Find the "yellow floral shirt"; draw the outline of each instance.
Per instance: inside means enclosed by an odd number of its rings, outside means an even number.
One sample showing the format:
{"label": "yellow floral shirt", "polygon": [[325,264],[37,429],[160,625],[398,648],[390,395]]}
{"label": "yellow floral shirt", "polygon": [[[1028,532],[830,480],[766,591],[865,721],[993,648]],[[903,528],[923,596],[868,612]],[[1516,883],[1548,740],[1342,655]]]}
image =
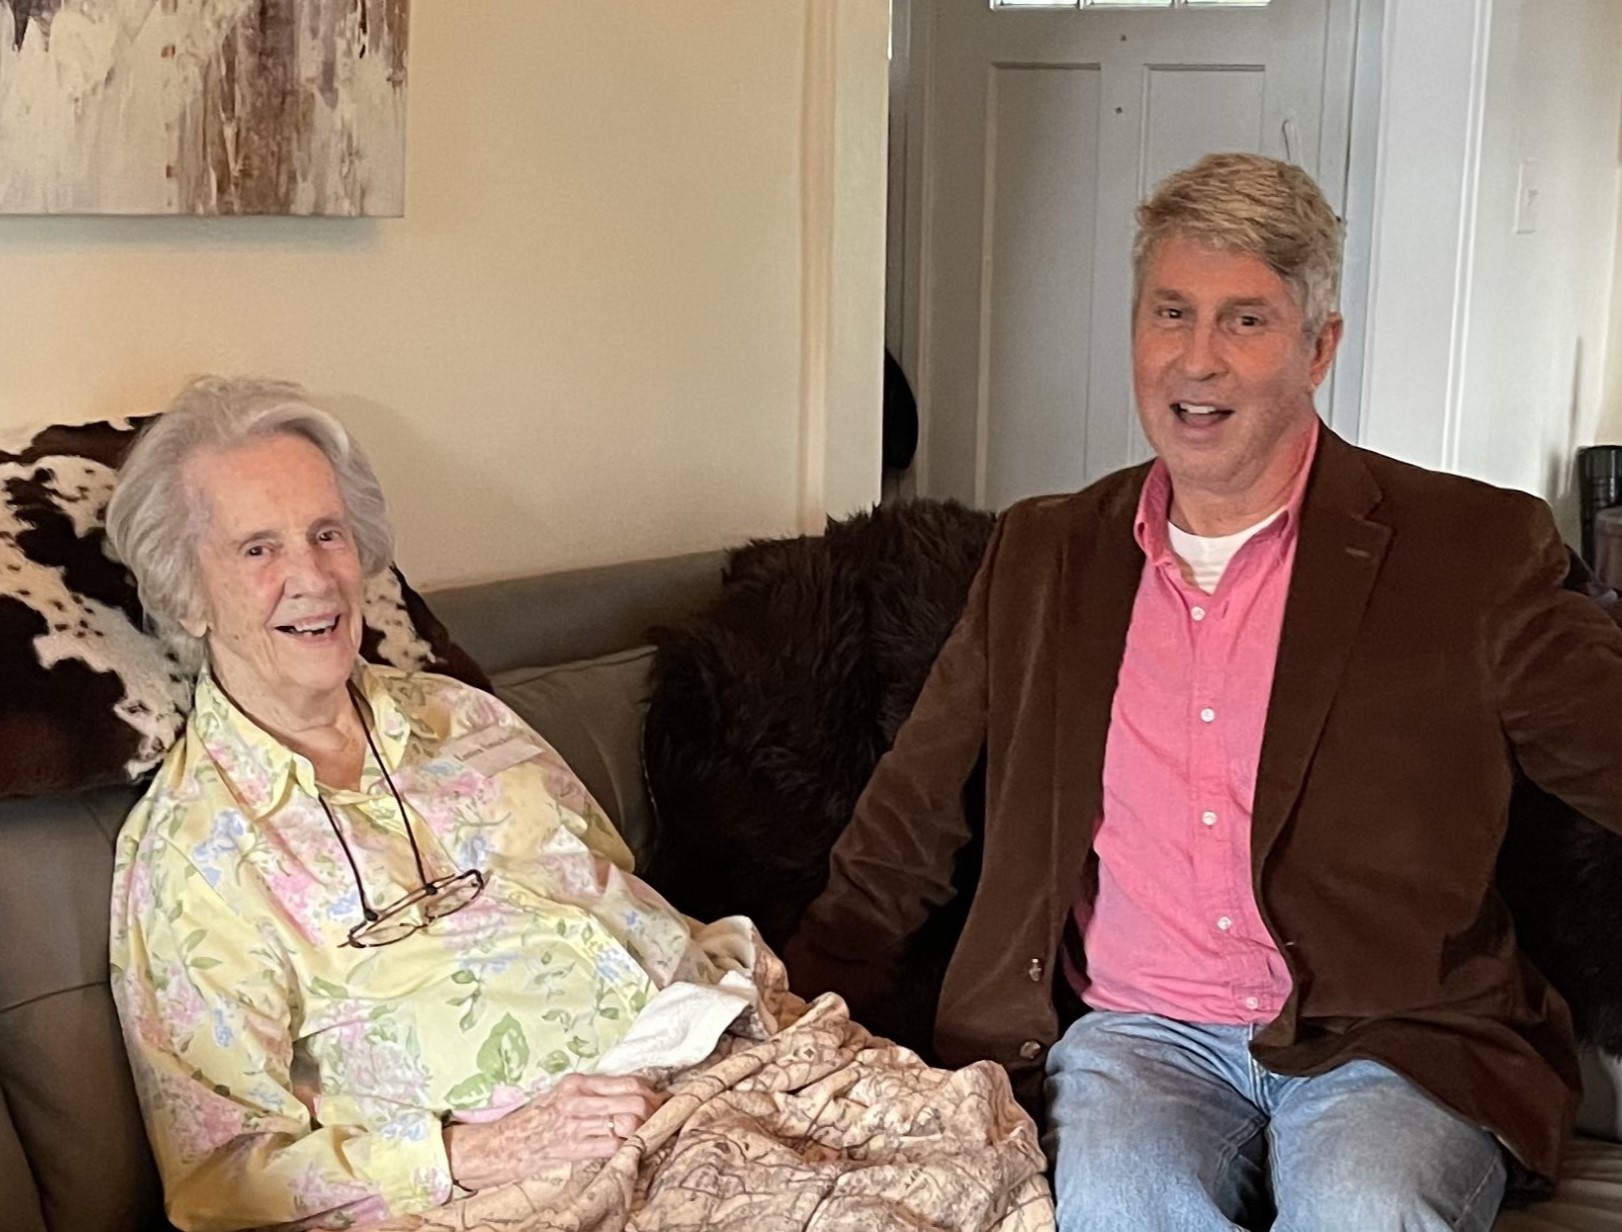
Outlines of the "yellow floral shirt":
{"label": "yellow floral shirt", "polygon": [[[477,867],[488,881],[477,900],[397,943],[360,950],[343,944],[362,913],[354,877],[320,802],[311,764],[256,727],[204,673],[186,731],[119,834],[111,917],[112,983],[171,1218],[183,1230],[282,1226],[338,1228],[442,1204],[454,1195],[441,1134],[445,1119],[494,1119],[568,1072],[586,1069],[619,1039],[653,993],[677,978],[714,982],[714,970],[696,971],[687,922],[631,872],[631,855],[610,823],[558,756],[498,699],[444,677],[365,666],[357,675],[379,750],[408,809],[429,878]],[[358,792],[320,788],[350,844],[371,905],[381,911],[420,885],[397,803],[370,753]]]}

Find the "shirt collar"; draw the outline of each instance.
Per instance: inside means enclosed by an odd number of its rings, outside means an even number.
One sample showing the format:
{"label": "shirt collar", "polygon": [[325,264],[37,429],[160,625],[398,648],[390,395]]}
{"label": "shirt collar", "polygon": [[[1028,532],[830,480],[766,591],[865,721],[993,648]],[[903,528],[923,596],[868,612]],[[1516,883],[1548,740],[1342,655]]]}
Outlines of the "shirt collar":
{"label": "shirt collar", "polygon": [[[1163,460],[1155,458],[1141,492],[1134,524],[1134,538],[1149,561],[1159,567],[1175,563],[1168,532],[1171,491],[1171,476]],[[1321,436],[1321,421],[1314,415],[1310,431],[1310,438],[1300,467],[1292,482],[1290,494],[1281,516],[1256,535],[1257,540],[1274,539],[1281,553],[1290,547],[1298,530],[1301,507]]]}
{"label": "shirt collar", "polygon": [[[228,697],[205,664],[198,678],[189,725],[225,784],[254,819],[262,818],[284,805],[294,787],[308,798],[317,796],[317,787],[313,765],[259,726]],[[417,728],[387,686],[387,674],[368,664],[360,663],[352,678],[366,704],[370,730],[378,751],[391,773],[401,766],[408,742]],[[360,793],[364,795],[377,771],[369,755]],[[329,797],[351,794],[325,790]]]}

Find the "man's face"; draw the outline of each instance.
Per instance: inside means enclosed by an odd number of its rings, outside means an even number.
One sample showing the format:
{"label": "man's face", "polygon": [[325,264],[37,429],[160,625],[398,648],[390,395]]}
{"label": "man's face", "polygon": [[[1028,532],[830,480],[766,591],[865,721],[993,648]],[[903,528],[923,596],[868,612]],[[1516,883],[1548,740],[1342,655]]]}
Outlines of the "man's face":
{"label": "man's face", "polygon": [[1176,237],[1161,241],[1151,254],[1134,314],[1134,381],[1139,414],[1148,440],[1170,470],[1174,491],[1185,498],[1196,493],[1238,501],[1251,492],[1267,497],[1295,473],[1314,415],[1313,394],[1329,370],[1343,328],[1339,316],[1332,317],[1314,338],[1305,335],[1303,310],[1285,280],[1255,256],[1222,252]]}
{"label": "man's face", "polygon": [[198,560],[205,610],[188,629],[204,638],[221,685],[250,716],[261,717],[341,694],[357,658],[362,630],[362,573],[335,473],[322,452],[302,436],[274,435],[226,452],[200,452],[185,463],[184,478],[208,518]]}

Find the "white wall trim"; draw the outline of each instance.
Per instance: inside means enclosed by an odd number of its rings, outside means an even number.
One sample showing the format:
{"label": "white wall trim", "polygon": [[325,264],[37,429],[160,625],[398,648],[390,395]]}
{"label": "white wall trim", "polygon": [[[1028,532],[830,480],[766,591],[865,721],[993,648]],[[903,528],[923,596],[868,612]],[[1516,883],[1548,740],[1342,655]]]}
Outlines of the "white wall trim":
{"label": "white wall trim", "polygon": [[878,503],[882,471],[882,391],[885,297],[888,0],[807,0],[802,148],[802,353],[800,395],[800,528],[809,533],[821,532],[826,517],[842,517]]}
{"label": "white wall trim", "polygon": [[1477,181],[1492,0],[1386,0],[1379,130],[1360,430],[1362,445],[1426,466],[1445,467],[1458,456],[1471,235]]}
{"label": "white wall trim", "polygon": [[930,157],[936,136],[927,119],[933,110],[935,82],[933,47],[936,5],[922,0],[907,0],[907,138],[905,179],[918,189],[907,194],[905,203],[903,268],[906,285],[902,297],[911,310],[903,310],[901,362],[912,380],[919,417],[918,443],[910,475],[915,492],[930,492],[930,465],[932,429],[929,340],[934,326],[926,284],[933,255],[929,229],[925,226],[936,190]]}
{"label": "white wall trim", "polygon": [[1471,342],[1470,326],[1474,287],[1484,132],[1486,117],[1489,59],[1491,52],[1491,0],[1475,0],[1475,24],[1471,40],[1471,76],[1468,89],[1463,180],[1460,205],[1460,234],[1458,239],[1453,321],[1449,349],[1449,373],[1442,434],[1440,466],[1447,470],[1459,470],[1464,416],[1464,382]]}
{"label": "white wall trim", "polygon": [[[1351,85],[1345,140],[1347,155],[1342,189],[1343,215],[1346,225],[1341,294],[1345,331],[1339,360],[1331,373],[1330,426],[1343,437],[1357,442],[1361,435],[1361,406],[1368,325],[1366,312],[1369,302],[1382,78],[1382,33],[1384,29],[1385,0],[1358,0],[1353,18]],[[1326,108],[1326,133],[1319,148],[1329,148],[1328,113]],[[1349,311],[1356,302],[1364,311]]]}
{"label": "white wall trim", "polygon": [[829,369],[831,364],[832,269],[834,260],[835,126],[836,88],[834,58],[836,0],[808,0],[806,7],[805,65],[801,165],[802,256],[801,273],[800,493],[799,502],[800,529],[807,533],[820,533],[826,513]]}
{"label": "white wall trim", "polygon": [[987,509],[991,406],[993,302],[998,273],[993,264],[999,199],[996,187],[999,147],[1000,76],[995,67],[987,70],[983,88],[985,101],[984,144],[980,191],[982,210],[979,251],[982,255],[980,267],[976,373],[977,385],[975,397],[973,503],[975,508]]}

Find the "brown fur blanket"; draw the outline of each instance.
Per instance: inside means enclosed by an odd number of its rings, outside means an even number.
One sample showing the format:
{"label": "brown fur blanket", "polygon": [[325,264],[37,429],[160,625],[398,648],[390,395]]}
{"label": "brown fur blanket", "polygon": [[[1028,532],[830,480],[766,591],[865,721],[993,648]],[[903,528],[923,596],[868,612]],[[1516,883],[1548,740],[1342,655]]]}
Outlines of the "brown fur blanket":
{"label": "brown fur blanket", "polygon": [[915,702],[935,655],[960,613],[994,519],[952,503],[920,502],[884,507],[828,526],[824,536],[753,542],[731,554],[725,573],[723,598],[702,618],[681,628],[659,630],[644,738],[645,771],[658,820],[659,843],[646,877],[686,913],[701,919],[748,914],[769,944],[781,948],[826,880],[828,850],[847,822],[861,789]]}

